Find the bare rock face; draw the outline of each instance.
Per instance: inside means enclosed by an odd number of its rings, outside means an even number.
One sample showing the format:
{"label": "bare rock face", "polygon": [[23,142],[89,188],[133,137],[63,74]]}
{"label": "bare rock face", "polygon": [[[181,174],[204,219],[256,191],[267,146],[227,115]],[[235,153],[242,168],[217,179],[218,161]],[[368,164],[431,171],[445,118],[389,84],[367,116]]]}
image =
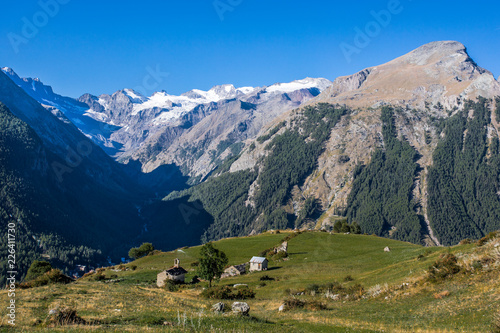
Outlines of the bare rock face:
{"label": "bare rock face", "polygon": [[349,76],[337,78],[331,87],[312,102],[327,102],[345,104],[352,107],[375,107],[386,104],[424,108],[427,103],[434,105],[439,102],[447,108],[460,107],[460,101],[481,96],[489,98],[500,94],[500,85],[495,79],[492,73],[478,66],[469,56],[464,45],[454,41],[441,41],[427,44],[407,54],[385,64],[369,68]]}
{"label": "bare rock face", "polygon": [[[166,142],[162,150],[150,160],[151,156],[147,156],[143,169],[148,172],[153,170],[163,164],[174,163],[180,166],[192,177],[204,177],[208,174],[223,160],[232,155],[238,154],[241,149],[248,142],[256,138],[264,127],[290,110],[295,108],[317,96],[327,80],[321,80],[316,83],[318,87],[306,88],[295,90],[293,86],[286,91],[281,91],[274,87],[258,89],[235,99],[224,100],[210,105],[202,105],[185,116],[193,115],[198,109],[203,111],[204,115],[192,122],[185,122],[190,126],[182,126],[182,132],[176,137],[169,140],[160,140],[156,137],[146,141],[143,146],[132,155],[132,159],[138,159],[145,155],[145,150],[148,146],[158,142]],[[158,133],[166,133],[172,127],[166,127]],[[280,90],[288,87],[279,85]],[[249,160],[248,167],[253,163]]]}
{"label": "bare rock face", "polygon": [[331,134],[330,139],[326,142],[325,150],[318,160],[318,167],[312,175],[307,178],[302,189],[304,195],[313,195],[321,201],[323,207],[328,207],[331,209],[341,209],[347,205],[347,198],[349,194],[352,183],[354,170],[357,164],[368,164],[375,149],[383,146],[382,129],[379,112],[367,111],[360,111],[347,118],[343,118],[340,123],[335,126]]}

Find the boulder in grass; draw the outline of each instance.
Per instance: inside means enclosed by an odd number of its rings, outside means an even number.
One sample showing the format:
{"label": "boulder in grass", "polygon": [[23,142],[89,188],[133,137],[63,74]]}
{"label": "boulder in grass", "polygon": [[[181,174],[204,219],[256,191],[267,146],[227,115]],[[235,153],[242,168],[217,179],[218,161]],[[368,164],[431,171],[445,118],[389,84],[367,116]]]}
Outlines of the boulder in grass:
{"label": "boulder in grass", "polygon": [[384,252],[391,252],[391,250],[388,246],[384,248]]}
{"label": "boulder in grass", "polygon": [[68,325],[81,325],[86,324],[85,320],[80,317],[77,313],[75,309],[69,308],[65,308],[63,309],[53,309],[49,311],[49,315],[47,318],[49,325],[57,326]]}
{"label": "boulder in grass", "polygon": [[232,309],[233,313],[247,316],[250,310],[250,308],[248,304],[244,302],[234,302],[232,305]]}
{"label": "boulder in grass", "polygon": [[216,312],[217,313],[222,313],[224,311],[225,305],[224,303],[220,302],[215,304],[212,307],[212,311]]}

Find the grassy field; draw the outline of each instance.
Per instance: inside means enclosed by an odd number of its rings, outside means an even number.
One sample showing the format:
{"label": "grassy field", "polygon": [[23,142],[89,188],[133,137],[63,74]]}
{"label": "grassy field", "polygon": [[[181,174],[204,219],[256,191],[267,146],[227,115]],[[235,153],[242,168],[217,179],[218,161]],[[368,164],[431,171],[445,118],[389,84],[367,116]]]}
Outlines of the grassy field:
{"label": "grassy field", "polygon": [[[289,258],[284,261],[271,261],[267,272],[257,272],[221,280],[218,285],[246,284],[257,293],[255,299],[246,300],[251,309],[249,317],[239,317],[230,313],[216,314],[210,311],[211,306],[219,300],[206,300],[199,295],[207,284],[185,285],[176,293],[155,287],[157,273],[171,266],[175,258],[179,258],[183,267],[189,271],[185,280],[189,282],[195,273],[191,264],[197,260],[200,247],[185,248],[142,258],[127,265],[128,270],[105,268],[106,281],[95,281],[85,278],[67,285],[52,285],[16,291],[17,307],[16,330],[22,332],[51,332],[55,331],[80,332],[133,332],[146,330],[150,332],[491,332],[494,315],[498,312],[500,302],[499,259],[491,255],[497,249],[493,246],[499,242],[498,237],[480,248],[474,244],[462,245],[450,248],[428,248],[373,236],[334,234],[322,232],[305,232],[291,239],[288,246]],[[246,262],[263,250],[277,245],[290,233],[283,232],[276,234],[267,233],[257,236],[222,240],[213,244],[226,253],[230,264],[238,264]],[[438,283],[425,282],[426,269],[444,253],[456,254],[463,272]],[[320,285],[336,281],[346,288],[361,284],[365,291],[357,298],[341,298],[337,300],[327,298],[321,293],[311,293],[314,284]],[[86,321],[85,325],[52,326],[47,318],[50,310],[56,308],[72,308]],[[292,293],[298,300],[323,302],[325,309],[304,308],[278,312],[279,307]],[[1,306],[2,321],[0,330],[14,331],[7,325],[6,306]],[[7,291],[1,291],[0,304],[8,304]],[[260,281],[263,275],[273,277],[273,281]],[[383,252],[387,245],[391,252]],[[229,307],[233,301],[224,301]]]}

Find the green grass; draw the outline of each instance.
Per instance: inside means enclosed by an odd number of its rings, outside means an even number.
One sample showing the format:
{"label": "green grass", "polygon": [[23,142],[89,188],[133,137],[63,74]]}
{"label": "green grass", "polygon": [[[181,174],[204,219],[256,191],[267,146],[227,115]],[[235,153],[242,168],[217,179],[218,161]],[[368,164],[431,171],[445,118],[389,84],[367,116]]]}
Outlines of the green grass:
{"label": "green grass", "polygon": [[[70,285],[54,285],[18,291],[19,304],[18,331],[51,331],[86,332],[91,330],[109,332],[140,331],[146,329],[153,332],[391,332],[489,332],[492,317],[499,305],[500,283],[498,279],[498,269],[489,273],[461,274],[450,280],[437,284],[421,283],[426,270],[442,253],[453,252],[458,256],[475,255],[478,249],[474,244],[445,248],[426,248],[416,245],[373,236],[334,234],[322,232],[305,232],[291,239],[288,246],[289,260],[269,263],[269,270],[221,280],[219,284],[245,283],[256,292],[256,298],[247,301],[251,308],[250,318],[239,318],[229,314],[219,315],[211,313],[210,306],[218,301],[202,299],[199,294],[206,283],[202,282],[196,286],[185,285],[179,292],[172,293],[155,287],[156,274],[172,265],[175,258],[181,259],[181,265],[189,271],[187,281],[196,273],[190,264],[197,260],[200,247],[185,248],[142,258],[124,266],[136,265],[138,269],[114,272],[108,267],[105,272],[106,278],[116,274],[121,281],[117,283],[104,283],[82,279]],[[386,286],[381,296],[334,302],[322,296],[302,295],[297,298],[324,302],[328,309],[315,311],[300,309],[279,313],[277,309],[286,297],[285,290],[303,291],[311,284],[323,284],[337,280],[347,287],[359,282],[367,290],[376,285]],[[227,254],[230,264],[244,263],[261,251],[279,244],[289,233],[283,232],[279,234],[266,233],[258,236],[227,239],[215,242],[215,246]],[[67,306],[76,308],[79,315],[92,324],[85,327],[45,327],[44,322],[49,309]],[[260,279],[265,274],[276,279],[261,285]],[[450,295],[440,299],[433,295],[447,290]],[[0,302],[7,302],[6,292],[0,292]],[[405,281],[413,284],[408,288],[400,288]],[[353,281],[344,282],[346,275],[352,276]],[[386,246],[391,247],[391,252],[383,252]],[[164,321],[175,326],[163,326]],[[0,308],[0,316],[6,311]],[[5,320],[0,329],[7,326]]]}

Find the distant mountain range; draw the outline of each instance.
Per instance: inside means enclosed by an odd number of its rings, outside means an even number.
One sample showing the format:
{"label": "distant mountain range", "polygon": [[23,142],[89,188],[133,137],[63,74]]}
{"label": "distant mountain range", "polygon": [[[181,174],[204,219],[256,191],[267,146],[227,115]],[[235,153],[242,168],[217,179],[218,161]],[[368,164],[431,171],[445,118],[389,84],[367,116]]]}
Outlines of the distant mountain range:
{"label": "distant mountain range", "polygon": [[[280,83],[261,88],[248,87],[236,88],[229,84],[216,86],[208,91],[195,89],[178,96],[170,95],[165,92],[157,92],[148,98],[130,89],[123,89],[111,95],[104,94],[97,97],[89,94],[84,94],[77,100],[55,94],[51,87],[43,84],[39,79],[21,78],[10,68],[2,68],[3,72],[30,96],[50,110],[59,111],[81,130],[81,132],[91,139],[111,156],[122,162],[127,162],[131,159],[140,161],[145,171],[149,172],[164,164],[175,164],[191,177],[203,178],[220,164],[222,160],[230,154],[230,146],[252,138],[270,121],[280,114],[298,106],[314,97],[331,85],[330,80],[309,78],[288,83]],[[221,151],[221,145],[226,147]],[[198,125],[203,119],[203,124]]]}
{"label": "distant mountain range", "polygon": [[78,100],[59,95],[38,79],[21,78],[9,67],[0,71],[1,134],[0,139],[2,220],[19,219],[23,225],[21,233],[26,249],[24,268],[31,259],[44,255],[64,266],[125,256],[127,249],[144,241],[152,241],[159,248],[168,249],[223,237],[247,235],[272,228],[330,228],[338,220],[357,221],[365,232],[416,243],[453,244],[464,238],[477,238],[500,227],[500,160],[499,156],[500,84],[490,72],[478,66],[461,43],[447,41],[430,43],[390,62],[332,81],[312,78],[258,88],[221,85],[207,91],[193,90],[178,96],[157,92],[148,98],[128,88],[109,95],[82,95]]}

